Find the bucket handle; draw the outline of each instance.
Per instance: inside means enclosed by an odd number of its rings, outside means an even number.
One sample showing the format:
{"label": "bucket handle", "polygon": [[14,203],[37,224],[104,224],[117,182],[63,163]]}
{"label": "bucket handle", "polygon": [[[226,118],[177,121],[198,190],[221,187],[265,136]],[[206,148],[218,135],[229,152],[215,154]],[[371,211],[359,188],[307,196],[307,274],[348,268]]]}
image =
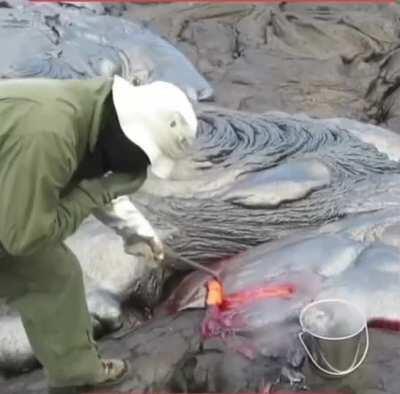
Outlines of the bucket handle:
{"label": "bucket handle", "polygon": [[352,366],[347,371],[333,372],[328,370],[319,365],[319,363],[315,360],[304,341],[303,336],[306,333],[303,331],[298,334],[299,339],[302,345],[308,356],[316,368],[328,375],[335,376],[339,377],[344,376],[355,371],[356,369],[360,367],[363,362],[364,362],[368,352],[369,348],[369,336],[368,329],[369,328],[365,327],[366,343],[364,352],[361,358],[357,364]]}

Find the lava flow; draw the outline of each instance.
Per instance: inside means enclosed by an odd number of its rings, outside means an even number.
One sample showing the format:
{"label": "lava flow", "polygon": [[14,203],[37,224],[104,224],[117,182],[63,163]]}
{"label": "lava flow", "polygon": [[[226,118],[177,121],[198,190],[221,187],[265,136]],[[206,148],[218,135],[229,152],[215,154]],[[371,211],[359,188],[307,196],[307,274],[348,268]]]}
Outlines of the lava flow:
{"label": "lava flow", "polygon": [[[208,291],[207,301],[208,309],[205,318],[202,323],[202,334],[204,338],[219,337],[224,340],[237,334],[244,330],[248,327],[248,323],[242,312],[250,303],[274,298],[287,299],[292,297],[296,290],[295,286],[289,283],[281,284],[272,284],[241,291],[227,295],[224,294],[222,284],[215,280],[207,283]],[[245,343],[232,345],[237,351],[249,358],[253,358],[256,351],[251,343]]]}

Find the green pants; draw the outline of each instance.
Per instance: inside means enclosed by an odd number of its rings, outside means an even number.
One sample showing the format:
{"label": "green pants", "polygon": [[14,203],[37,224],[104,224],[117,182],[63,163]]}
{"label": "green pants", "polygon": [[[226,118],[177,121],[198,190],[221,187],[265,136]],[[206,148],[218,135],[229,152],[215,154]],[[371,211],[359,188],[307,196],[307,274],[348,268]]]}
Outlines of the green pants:
{"label": "green pants", "polygon": [[24,257],[7,257],[0,260],[0,297],[6,297],[8,303],[20,312],[24,326],[35,355],[45,368],[47,372],[50,386],[60,386],[79,385],[93,382],[101,367],[101,363],[92,336],[92,329],[84,291],[82,271],[76,256],[63,244],[43,250],[39,253]]}

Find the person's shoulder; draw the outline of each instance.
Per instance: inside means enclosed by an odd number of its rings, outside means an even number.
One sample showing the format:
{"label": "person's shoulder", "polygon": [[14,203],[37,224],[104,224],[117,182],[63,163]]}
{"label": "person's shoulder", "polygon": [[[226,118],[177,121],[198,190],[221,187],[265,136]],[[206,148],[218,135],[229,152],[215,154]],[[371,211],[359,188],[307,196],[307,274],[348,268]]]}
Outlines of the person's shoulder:
{"label": "person's shoulder", "polygon": [[36,148],[39,153],[51,152],[52,151],[58,151],[62,147],[67,150],[72,146],[72,139],[53,128],[42,127],[40,128],[32,128],[28,131],[24,133],[19,133],[15,135],[15,140],[19,142],[23,148],[29,150],[32,148]]}
{"label": "person's shoulder", "polygon": [[[89,129],[95,109],[102,97],[107,97],[112,85],[112,77],[101,77],[86,80],[70,79],[63,80],[41,79],[11,80],[5,83],[0,82],[0,117],[7,119],[8,127],[2,127],[9,134],[7,130],[12,130],[12,134],[22,136],[39,136],[43,134],[50,134],[62,139],[77,143],[78,135]],[[0,126],[0,134],[3,132]]]}
{"label": "person's shoulder", "polygon": [[30,106],[28,110],[24,112],[24,116],[15,121],[15,127],[12,133],[9,134],[8,140],[9,144],[13,141],[19,145],[22,151],[37,151],[39,155],[48,155],[52,156],[59,153],[60,151],[71,152],[75,151],[76,139],[74,122],[64,112],[57,109],[57,106],[44,106],[36,103]]}
{"label": "person's shoulder", "polygon": [[97,77],[89,79],[59,79],[37,78],[0,80],[0,102],[19,101],[17,102],[28,101],[45,104],[49,106],[58,102],[63,102],[74,101],[79,97],[84,97],[94,95],[101,90],[110,91],[112,86],[113,77]]}

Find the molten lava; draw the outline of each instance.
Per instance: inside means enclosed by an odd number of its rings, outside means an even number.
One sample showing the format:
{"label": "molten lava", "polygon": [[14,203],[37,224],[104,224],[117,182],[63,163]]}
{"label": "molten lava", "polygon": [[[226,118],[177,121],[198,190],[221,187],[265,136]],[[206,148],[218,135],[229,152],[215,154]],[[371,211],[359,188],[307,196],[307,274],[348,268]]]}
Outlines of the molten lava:
{"label": "molten lava", "polygon": [[293,296],[296,290],[293,284],[271,284],[264,286],[238,292],[228,295],[224,295],[222,284],[215,280],[208,282],[208,291],[207,304],[209,308],[205,319],[202,325],[202,332],[204,337],[213,337],[217,336],[225,338],[246,329],[247,323],[241,312],[253,302],[275,298],[287,299]]}
{"label": "molten lava", "polygon": [[294,285],[290,284],[270,285],[242,291],[234,293],[230,295],[224,295],[223,285],[215,279],[207,283],[208,288],[207,305],[212,306],[218,306],[221,311],[231,310],[243,305],[253,302],[270,298],[288,298],[292,296],[295,291]]}
{"label": "molten lava", "polygon": [[230,310],[235,309],[243,305],[251,303],[256,301],[263,300],[271,298],[289,298],[294,294],[295,290],[294,286],[290,284],[284,284],[282,285],[272,285],[243,291],[232,294],[223,298],[219,308],[222,310]]}

